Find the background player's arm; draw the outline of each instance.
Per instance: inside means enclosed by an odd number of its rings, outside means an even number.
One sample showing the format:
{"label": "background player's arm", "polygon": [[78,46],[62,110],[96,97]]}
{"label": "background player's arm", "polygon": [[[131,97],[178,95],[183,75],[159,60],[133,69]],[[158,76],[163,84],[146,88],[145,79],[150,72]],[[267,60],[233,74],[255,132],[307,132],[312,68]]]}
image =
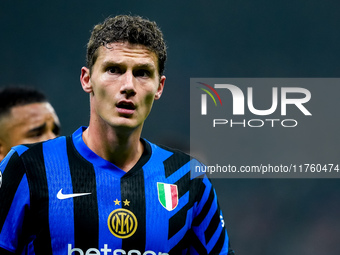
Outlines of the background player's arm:
{"label": "background player's arm", "polygon": [[1,163],[0,166],[0,170],[2,174],[2,183],[0,189],[0,249],[1,247],[0,254],[12,254],[8,252],[16,252],[23,230],[22,228],[25,214],[29,207],[29,194],[30,194],[24,166],[17,152],[11,151]]}

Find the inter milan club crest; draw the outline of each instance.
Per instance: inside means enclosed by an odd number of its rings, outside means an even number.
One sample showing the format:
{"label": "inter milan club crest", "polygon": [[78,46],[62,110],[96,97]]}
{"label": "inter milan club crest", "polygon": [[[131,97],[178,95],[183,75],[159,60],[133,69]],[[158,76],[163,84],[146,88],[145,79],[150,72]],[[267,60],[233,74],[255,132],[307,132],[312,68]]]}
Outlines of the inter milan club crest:
{"label": "inter milan club crest", "polygon": [[161,183],[157,182],[158,196],[159,201],[162,205],[163,207],[169,211],[171,211],[175,209],[177,207],[178,203],[178,194],[177,185],[169,184],[165,183]]}
{"label": "inter milan club crest", "polygon": [[108,226],[111,233],[115,236],[122,239],[127,238],[131,236],[136,232],[138,224],[136,217],[132,212],[126,209],[121,208],[113,211],[111,213],[108,218]]}

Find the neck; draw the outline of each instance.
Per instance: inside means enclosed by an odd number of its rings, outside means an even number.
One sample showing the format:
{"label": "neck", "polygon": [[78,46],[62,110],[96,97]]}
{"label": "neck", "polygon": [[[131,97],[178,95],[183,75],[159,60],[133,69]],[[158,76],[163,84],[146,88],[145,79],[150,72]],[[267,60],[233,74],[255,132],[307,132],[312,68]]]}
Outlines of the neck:
{"label": "neck", "polygon": [[140,140],[141,128],[131,131],[121,130],[119,131],[112,127],[104,126],[95,127],[90,123],[89,127],[85,130],[82,137],[86,145],[95,153],[99,156],[110,162],[114,164],[121,169],[126,172],[130,170],[137,162],[141,156],[144,150],[144,147]]}

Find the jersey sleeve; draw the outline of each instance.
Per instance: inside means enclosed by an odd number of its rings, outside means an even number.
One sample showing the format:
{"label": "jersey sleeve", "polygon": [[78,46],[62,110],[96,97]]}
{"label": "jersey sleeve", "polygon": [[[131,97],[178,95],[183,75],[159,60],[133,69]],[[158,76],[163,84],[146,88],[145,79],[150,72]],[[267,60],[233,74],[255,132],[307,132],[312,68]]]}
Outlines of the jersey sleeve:
{"label": "jersey sleeve", "polygon": [[0,248],[1,254],[6,254],[3,250],[15,253],[18,249],[23,232],[24,217],[29,209],[29,200],[30,196],[28,183],[25,171],[24,165],[20,159],[19,152],[12,150],[0,164],[1,179],[0,194]]}

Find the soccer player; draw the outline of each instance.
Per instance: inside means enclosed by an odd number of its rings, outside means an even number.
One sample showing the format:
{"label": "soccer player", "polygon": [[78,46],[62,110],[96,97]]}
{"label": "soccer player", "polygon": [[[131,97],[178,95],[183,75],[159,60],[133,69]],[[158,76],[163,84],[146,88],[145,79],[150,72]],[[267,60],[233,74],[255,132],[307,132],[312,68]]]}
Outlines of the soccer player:
{"label": "soccer player", "polygon": [[90,95],[90,119],[88,127],[81,127],[70,136],[58,138],[41,143],[16,147],[3,161],[0,167],[3,176],[0,191],[0,253],[9,252],[21,254],[68,254],[76,255],[105,254],[154,255],[177,254],[228,254],[229,240],[214,189],[206,176],[195,177],[191,175],[190,166],[201,163],[182,152],[156,145],[141,137],[142,126],[152,107],[153,102],[161,97],[165,83],[164,68],[166,57],[166,46],[161,32],[155,23],[139,17],[125,15],[107,19],[94,27],[87,48],[87,67],[82,67],[80,78],[83,90]]}
{"label": "soccer player", "polygon": [[5,157],[12,147],[21,144],[34,143],[54,138],[59,135],[60,127],[60,122],[53,108],[43,93],[33,88],[13,86],[14,87],[6,87],[0,90],[0,162]]}

